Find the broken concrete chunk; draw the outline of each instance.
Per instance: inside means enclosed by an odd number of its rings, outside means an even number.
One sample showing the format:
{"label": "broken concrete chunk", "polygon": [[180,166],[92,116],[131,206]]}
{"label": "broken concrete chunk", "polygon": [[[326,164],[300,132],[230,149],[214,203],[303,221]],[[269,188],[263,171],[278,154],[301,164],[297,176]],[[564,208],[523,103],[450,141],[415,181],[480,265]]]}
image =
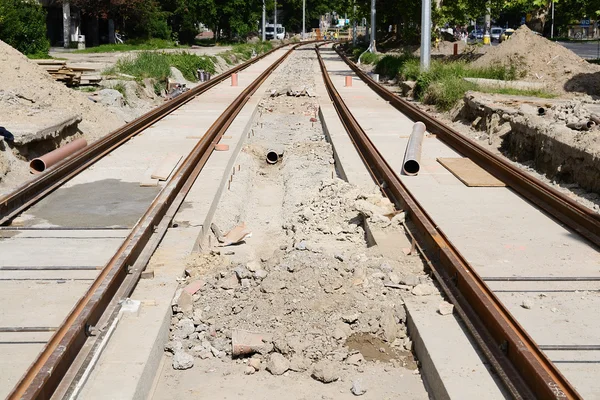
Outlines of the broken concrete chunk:
{"label": "broken concrete chunk", "polygon": [[255,272],[254,273],[254,278],[257,280],[262,280],[266,278],[268,274],[266,270],[262,269],[260,269]]}
{"label": "broken concrete chunk", "polygon": [[441,315],[448,315],[452,314],[454,309],[454,305],[445,301],[439,304],[438,313]]}
{"label": "broken concrete chunk", "polygon": [[356,396],[360,396],[366,393],[367,391],[366,387],[362,384],[360,380],[353,380],[352,382],[351,393]]}
{"label": "broken concrete chunk", "polygon": [[250,271],[245,267],[240,265],[234,269],[235,274],[236,274],[238,279],[240,280],[248,278],[251,278],[252,275]]}
{"label": "broken concrete chunk", "polygon": [[234,357],[244,355],[249,355],[255,353],[262,353],[273,347],[271,343],[273,339],[272,334],[268,333],[256,332],[247,331],[247,330],[236,329],[232,331],[232,353]]}
{"label": "broken concrete chunk", "polygon": [[257,371],[259,371],[261,370],[263,366],[261,360],[258,358],[252,358],[248,361],[248,365]]}
{"label": "broken concrete chunk", "polygon": [[521,303],[521,307],[527,309],[531,309],[533,305],[533,302],[531,300],[527,299],[526,299]]}
{"label": "broken concrete chunk", "polygon": [[291,358],[290,363],[290,367],[289,369],[296,372],[302,372],[306,371],[309,367],[310,363],[307,359],[303,357],[298,355],[295,355]]}
{"label": "broken concrete chunk", "polygon": [[424,296],[433,294],[435,292],[435,288],[433,285],[429,284],[419,284],[413,288],[412,293],[413,294],[417,296]]}
{"label": "broken concrete chunk", "polygon": [[362,354],[360,353],[356,353],[351,355],[346,359],[346,361],[348,364],[357,366],[365,362],[365,360]]}
{"label": "broken concrete chunk", "polygon": [[184,339],[188,337],[191,333],[195,332],[195,328],[194,324],[192,320],[188,318],[182,318],[177,324],[173,333],[173,337],[176,339]]}
{"label": "broken concrete chunk", "polygon": [[187,353],[182,350],[176,351],[173,357],[172,361],[172,365],[175,370],[185,370],[194,367],[194,357]]}
{"label": "broken concrete chunk", "polygon": [[321,382],[326,383],[330,383],[339,380],[339,370],[335,364],[325,360],[321,360],[314,366],[313,371],[311,376],[315,379]]}
{"label": "broken concrete chunk", "polygon": [[238,288],[240,286],[240,282],[235,274],[231,274],[226,278],[222,280],[220,286],[222,289],[229,290]]}
{"label": "broken concrete chunk", "polygon": [[348,324],[351,324],[357,321],[359,317],[359,315],[358,313],[354,313],[352,314],[348,314],[344,315],[341,317],[344,322]]}
{"label": "broken concrete chunk", "polygon": [[289,361],[282,355],[278,353],[272,353],[269,357],[267,362],[266,369],[273,375],[281,375],[289,369],[290,365]]}

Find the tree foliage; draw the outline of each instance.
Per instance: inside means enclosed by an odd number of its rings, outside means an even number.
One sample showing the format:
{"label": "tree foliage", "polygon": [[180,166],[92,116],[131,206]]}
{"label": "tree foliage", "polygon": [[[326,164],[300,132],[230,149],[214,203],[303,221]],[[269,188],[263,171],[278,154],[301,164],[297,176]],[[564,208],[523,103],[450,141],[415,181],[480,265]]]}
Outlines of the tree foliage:
{"label": "tree foliage", "polygon": [[0,39],[25,54],[36,54],[47,53],[49,46],[49,42],[46,36],[46,12],[37,0],[0,0]]}

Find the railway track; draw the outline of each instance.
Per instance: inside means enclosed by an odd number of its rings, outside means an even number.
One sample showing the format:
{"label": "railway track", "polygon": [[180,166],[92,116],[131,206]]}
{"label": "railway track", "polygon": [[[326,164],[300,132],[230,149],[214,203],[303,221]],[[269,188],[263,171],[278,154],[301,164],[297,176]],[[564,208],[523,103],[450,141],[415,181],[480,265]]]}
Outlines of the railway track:
{"label": "railway track", "polygon": [[[149,259],[169,227],[172,219],[215,147],[250,97],[298,45],[275,49],[183,94],[92,144],[0,200],[0,212],[2,253],[11,254],[0,265],[0,292],[2,296],[0,343],[4,359],[2,393],[12,399],[50,399],[60,384],[65,396],[73,393],[71,382],[75,382],[90,361],[89,355],[97,348],[125,298],[133,291]],[[168,151],[184,156],[163,186],[144,188],[138,182],[144,171]],[[247,85],[245,89],[229,87],[227,80],[230,74],[242,72]],[[206,132],[197,130],[202,125],[209,127]],[[208,97],[205,103],[197,102]]]}
{"label": "railway track", "polygon": [[[316,49],[327,89],[339,116],[373,178],[396,205],[407,213],[407,227],[445,294],[453,304],[474,340],[513,398],[582,398],[582,393],[589,395],[598,392],[593,378],[584,379],[568,367],[580,354],[572,353],[554,362],[549,359],[552,354],[556,360],[556,352],[584,351],[584,359],[598,349],[596,335],[589,333],[589,326],[597,326],[598,320],[591,323],[577,316],[579,334],[561,337],[564,343],[538,344],[539,340],[548,340],[543,333],[559,330],[573,330],[572,322],[530,317],[522,314],[529,306],[512,302],[509,294],[533,293],[541,298],[548,296],[545,292],[557,292],[571,294],[563,300],[577,299],[581,291],[598,292],[598,252],[600,225],[599,216],[482,148],[402,99],[374,81],[339,51]],[[519,270],[502,268],[485,268],[490,256],[485,248],[513,239],[517,244],[524,239],[522,233],[503,229],[499,226],[478,228],[479,232],[499,230],[501,234],[493,237],[500,243],[489,242],[481,246],[469,246],[468,239],[477,241],[478,237],[467,232],[477,227],[485,213],[473,212],[470,207],[484,207],[490,201],[492,212],[502,213],[502,217],[509,221],[513,213],[508,207],[524,207],[523,224],[536,220],[558,231],[558,239],[539,230],[538,244],[512,245],[522,251],[515,260],[523,260],[531,267]],[[509,186],[500,192],[466,195],[477,197],[480,203],[465,201],[463,207],[457,207],[458,192],[450,189],[454,179],[439,174],[436,158],[450,155],[467,157]],[[437,136],[424,141],[423,158],[429,159],[426,169],[438,182],[418,184],[415,178],[401,176],[401,153],[407,143],[398,140],[398,134],[408,134],[413,121],[424,121],[428,131]],[[358,93],[341,85],[339,75],[353,76],[355,74],[381,98],[365,97],[365,89]],[[531,254],[527,246],[543,250],[555,248],[558,244],[565,246],[573,246],[572,250],[558,253],[571,255],[563,262],[549,262],[543,253]],[[352,113],[365,107],[365,102],[372,104],[371,111],[364,111],[358,116]],[[563,245],[561,235],[573,235],[574,241]],[[505,204],[495,204],[497,195],[513,202]],[[544,210],[538,218],[529,217],[536,209]],[[599,361],[584,361],[580,365],[588,366]],[[441,217],[459,213],[458,219]],[[587,305],[598,303],[592,295]],[[501,282],[515,282],[515,286],[508,287]],[[465,224],[466,234],[456,227]],[[525,205],[516,193],[529,201]],[[566,378],[567,374],[576,381],[576,385]],[[388,126],[378,120],[387,118]],[[554,286],[555,282],[563,282],[561,287]],[[494,218],[483,218],[490,224]],[[492,257],[502,255],[490,251]],[[390,125],[390,118],[399,122]],[[575,256],[581,250],[583,257]]]}
{"label": "railway track", "polygon": [[[587,355],[600,349],[595,334],[585,334],[600,323],[578,326],[579,335],[572,334],[567,342],[548,342],[541,332],[573,329],[568,321],[530,317],[523,305],[511,299],[514,293],[565,297],[597,292],[600,220],[598,216],[483,149],[378,85],[340,53],[316,49],[328,92],[342,122],[374,180],[394,203],[408,214],[406,227],[446,296],[452,302],[471,335],[512,398],[583,398],[594,389],[593,378],[570,380],[578,375],[568,368],[574,353]],[[288,50],[276,49],[261,58],[229,71],[239,72],[258,62],[252,83],[238,95],[224,88],[228,74],[195,88],[83,150],[1,200],[0,211],[0,246],[18,256],[0,264],[0,292],[4,296],[0,332],[0,349],[12,359],[15,384],[8,398],[46,399],[56,395],[58,389],[63,398],[76,394],[75,386],[106,337],[123,301],[132,293],[144,269],[207,160],[248,99],[297,46]],[[486,244],[469,247],[466,243],[480,234],[483,242],[488,239],[476,225],[486,213],[473,213],[468,199],[462,207],[455,207],[459,190],[450,178],[435,171],[437,156],[464,155],[511,187],[472,196],[484,204],[496,195],[510,204],[492,204],[493,211],[505,210],[508,205],[522,209],[523,225],[529,216],[551,230],[559,227],[568,237],[570,249],[557,253],[561,256],[584,253],[557,264],[539,254],[540,262],[526,252],[526,246],[510,244],[522,253],[506,256],[511,266],[524,259],[532,270],[489,265],[482,261],[498,255],[498,251],[479,256]],[[420,119],[435,136],[424,143],[424,173],[415,179],[400,175],[398,155],[404,148],[397,131]],[[162,188],[140,188],[134,178],[162,153],[185,150],[186,155]],[[342,76],[354,73],[384,101],[377,102],[364,91],[357,94],[335,82]],[[559,245],[550,233],[534,236],[537,250]],[[494,226],[508,243],[517,243],[531,231],[507,239],[508,229]],[[197,116],[208,106],[194,102],[211,95],[211,115]],[[469,235],[454,227],[458,220],[476,233]],[[380,111],[360,112],[367,99]],[[195,128],[200,118],[205,118],[206,133]],[[398,117],[398,122],[386,125],[377,120]],[[565,264],[570,267],[561,273],[555,267]],[[26,284],[29,295],[20,297]],[[447,214],[457,214],[455,219],[441,217]],[[158,142],[151,147],[145,137]],[[451,207],[443,207],[446,201],[454,202]],[[588,304],[594,305],[595,297],[590,296]]]}

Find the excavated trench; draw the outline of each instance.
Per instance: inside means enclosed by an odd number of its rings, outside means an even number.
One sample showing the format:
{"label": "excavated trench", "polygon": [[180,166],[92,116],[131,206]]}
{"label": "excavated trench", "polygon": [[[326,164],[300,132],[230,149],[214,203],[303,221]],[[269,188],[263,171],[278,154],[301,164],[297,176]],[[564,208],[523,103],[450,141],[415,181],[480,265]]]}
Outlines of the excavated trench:
{"label": "excavated trench", "polygon": [[[193,298],[193,306],[184,309],[175,304],[169,341],[165,349],[171,364],[156,397],[182,389],[173,384],[193,375],[196,380],[212,380],[207,371],[228,376],[228,383],[221,393],[234,395],[243,386],[262,397],[289,390],[312,399],[317,391],[328,397],[364,388],[364,378],[369,376],[369,391],[379,399],[414,389],[413,398],[427,398],[412,351],[412,340],[407,336],[404,300],[414,285],[432,285],[419,258],[387,259],[378,248],[367,244],[364,220],[383,231],[402,232],[400,220],[387,218],[394,208],[376,189],[364,191],[337,178],[332,149],[317,118],[318,99],[307,95],[314,92],[314,49],[295,51],[277,72],[269,91],[259,105],[259,111],[236,163],[235,174],[217,209],[214,220],[215,230],[225,232],[235,227],[244,227],[251,235],[239,244],[225,247],[214,246],[209,253],[196,255],[189,260],[183,287],[199,279],[206,283]],[[392,289],[385,285],[391,282],[406,286],[406,290]],[[238,357],[232,352],[235,348],[253,349]],[[219,238],[215,236],[209,241],[215,245]]]}

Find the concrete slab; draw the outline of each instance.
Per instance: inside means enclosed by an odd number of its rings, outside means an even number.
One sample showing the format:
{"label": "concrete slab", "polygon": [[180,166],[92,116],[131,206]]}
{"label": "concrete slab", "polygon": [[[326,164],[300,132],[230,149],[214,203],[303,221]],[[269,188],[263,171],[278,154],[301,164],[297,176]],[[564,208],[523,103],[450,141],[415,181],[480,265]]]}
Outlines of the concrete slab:
{"label": "concrete slab", "polygon": [[492,373],[476,351],[459,319],[453,315],[442,316],[437,312],[439,305],[444,299],[439,296],[429,296],[423,299],[406,301],[408,332],[414,344],[414,349],[421,364],[421,370],[430,393],[435,400],[446,399],[502,399],[509,398],[500,388]]}
{"label": "concrete slab", "polygon": [[62,322],[67,314],[73,307],[77,301],[87,290],[90,282],[82,281],[68,281],[60,283],[50,281],[46,282],[34,281],[2,281],[0,285],[0,303],[2,307],[0,311],[0,327],[58,327]]}
{"label": "concrete slab", "polygon": [[12,389],[17,383],[26,369],[35,359],[45,345],[40,343],[32,344],[20,344],[15,346],[14,344],[0,344],[0,354],[3,354],[0,358],[0,397],[6,398]]}
{"label": "concrete slab", "polygon": [[0,240],[0,253],[4,255],[0,263],[0,268],[9,266],[26,267],[61,266],[69,266],[75,268],[80,267],[100,267],[105,265],[124,240],[120,238],[104,238],[98,239],[84,238],[80,239],[60,238],[46,238],[42,239],[14,237]]}

